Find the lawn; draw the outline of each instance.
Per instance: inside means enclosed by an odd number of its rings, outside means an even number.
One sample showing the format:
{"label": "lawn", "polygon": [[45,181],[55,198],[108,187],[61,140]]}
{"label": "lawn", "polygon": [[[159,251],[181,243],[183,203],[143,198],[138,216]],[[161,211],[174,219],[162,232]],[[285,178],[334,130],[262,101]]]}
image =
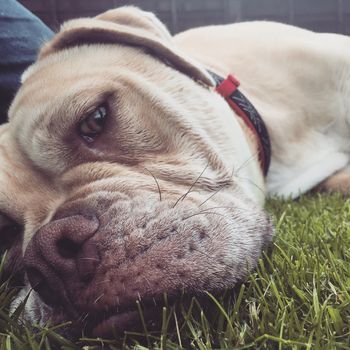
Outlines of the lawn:
{"label": "lawn", "polygon": [[276,229],[276,237],[273,246],[264,255],[257,268],[244,283],[216,298],[209,294],[200,300],[192,299],[167,307],[167,301],[165,296],[162,318],[163,322],[156,334],[145,329],[143,334],[126,334],[124,338],[112,341],[85,339],[73,344],[55,332],[55,328],[31,329],[17,323],[17,315],[9,316],[7,310],[15,291],[5,282],[0,288],[0,337],[1,349],[124,349],[219,349],[350,349],[350,202],[339,195],[310,195],[295,201],[283,201],[272,198],[268,203],[268,209],[274,218]]}

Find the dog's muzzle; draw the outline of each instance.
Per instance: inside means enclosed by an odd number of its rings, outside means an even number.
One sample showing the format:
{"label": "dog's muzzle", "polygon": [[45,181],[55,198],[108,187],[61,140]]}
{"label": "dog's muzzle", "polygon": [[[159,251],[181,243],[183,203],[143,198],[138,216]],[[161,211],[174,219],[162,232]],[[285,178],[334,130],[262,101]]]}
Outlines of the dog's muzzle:
{"label": "dog's muzzle", "polygon": [[[143,190],[132,194],[112,193],[110,198],[96,194],[90,194],[94,199],[81,199],[58,211],[52,221],[42,227],[32,238],[25,251],[24,260],[28,278],[32,287],[38,294],[41,300],[52,309],[52,316],[61,312],[66,313],[62,321],[83,319],[88,325],[88,332],[96,336],[111,335],[111,330],[120,332],[138,324],[139,317],[135,301],[141,301],[146,314],[145,319],[154,317],[155,305],[163,300],[164,293],[175,298],[183,293],[200,295],[207,291],[216,291],[231,287],[255,266],[264,244],[270,241],[273,231],[267,215],[258,206],[244,204],[219,194],[215,197],[221,200],[207,208],[198,206],[202,202],[192,198],[177,203],[173,196],[161,200],[154,194]],[[244,211],[239,205],[245,205]]]}

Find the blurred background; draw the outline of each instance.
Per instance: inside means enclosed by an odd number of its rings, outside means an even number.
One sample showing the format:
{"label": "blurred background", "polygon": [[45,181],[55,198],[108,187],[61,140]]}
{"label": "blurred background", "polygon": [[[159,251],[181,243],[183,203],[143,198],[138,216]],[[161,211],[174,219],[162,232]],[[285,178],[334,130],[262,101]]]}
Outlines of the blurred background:
{"label": "blurred background", "polygon": [[19,0],[22,4],[32,11],[54,30],[58,29],[60,24],[65,20],[76,17],[92,16],[111,8],[131,4],[155,12],[173,34],[191,27],[209,24],[228,23],[251,20],[273,20],[293,24],[310,29],[325,32],[333,32],[350,34],[350,0],[128,0]]}

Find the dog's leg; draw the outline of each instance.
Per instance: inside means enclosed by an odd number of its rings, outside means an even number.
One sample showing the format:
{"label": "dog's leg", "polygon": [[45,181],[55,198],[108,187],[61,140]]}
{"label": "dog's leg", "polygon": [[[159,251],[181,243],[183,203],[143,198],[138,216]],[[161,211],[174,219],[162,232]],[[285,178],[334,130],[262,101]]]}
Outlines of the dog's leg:
{"label": "dog's leg", "polygon": [[349,166],[337,172],[333,175],[329,177],[324,181],[321,183],[316,187],[316,191],[323,192],[331,193],[334,192],[340,192],[348,196],[350,196],[350,168]]}

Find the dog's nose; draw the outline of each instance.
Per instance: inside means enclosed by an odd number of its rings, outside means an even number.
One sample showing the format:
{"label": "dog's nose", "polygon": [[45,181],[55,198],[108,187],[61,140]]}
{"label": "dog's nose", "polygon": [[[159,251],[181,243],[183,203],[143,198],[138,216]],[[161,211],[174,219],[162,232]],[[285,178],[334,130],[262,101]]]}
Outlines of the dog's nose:
{"label": "dog's nose", "polygon": [[42,227],[34,236],[29,243],[25,253],[24,260],[28,278],[34,290],[38,292],[45,302],[49,304],[54,304],[61,301],[65,296],[65,285],[73,276],[79,280],[85,283],[92,279],[96,268],[99,262],[99,256],[97,248],[92,238],[99,227],[99,223],[97,217],[88,217],[81,215],[76,215],[55,220]]}

